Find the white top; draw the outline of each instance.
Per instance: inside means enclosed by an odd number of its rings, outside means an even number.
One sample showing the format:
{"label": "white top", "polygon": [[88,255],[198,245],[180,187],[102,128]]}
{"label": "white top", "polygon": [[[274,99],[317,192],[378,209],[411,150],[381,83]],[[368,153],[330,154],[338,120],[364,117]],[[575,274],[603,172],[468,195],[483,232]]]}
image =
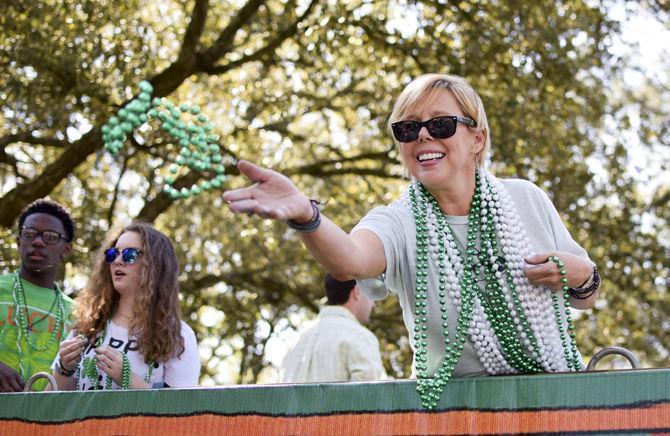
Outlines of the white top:
{"label": "white top", "polygon": [[[371,231],[379,238],[383,245],[386,259],[385,280],[389,290],[398,293],[405,325],[409,332],[413,332],[414,326],[414,315],[416,272],[416,229],[413,215],[409,208],[399,200],[387,206],[378,207],[369,212],[354,228],[351,233],[363,229]],[[533,252],[538,253],[553,251],[564,251],[588,259],[587,252],[573,240],[547,195],[539,188],[530,182],[518,179],[499,179],[511,197],[522,224],[526,230]],[[439,310],[430,310],[439,307],[437,294],[438,284],[438,276],[436,264],[429,262],[428,310],[428,374],[434,374],[444,358],[445,350]],[[474,347],[468,337],[460,358],[454,369],[453,376],[458,377],[482,375],[488,374],[480,362]],[[467,216],[447,216],[447,221],[461,248],[465,246],[467,227]],[[453,320],[459,318],[457,308],[448,300],[448,319]],[[449,337],[454,339],[456,322],[448,323]],[[382,299],[386,292],[369,295],[372,299]],[[416,352],[413,333],[409,337],[412,348]]]}
{"label": "white top", "polygon": [[[181,320],[181,334],[184,339],[184,350],[182,354],[163,363],[154,363],[149,385],[153,388],[173,387],[190,387],[198,385],[200,366],[196,337],[193,331],[185,322]],[[132,373],[144,380],[148,370],[144,356],[137,351],[137,343],[135,337],[129,338],[128,329],[109,321],[108,330],[102,345],[107,345],[113,348],[127,353]],[[93,359],[95,355],[95,345],[90,345],[85,351],[79,365],[79,370],[83,373],[83,363],[85,359]],[[90,379],[82,374],[79,386],[79,390],[90,390],[95,389]],[[99,371],[98,389],[105,389],[106,376],[103,371]],[[114,381],[111,389],[121,389]],[[74,336],[72,331],[66,339],[70,339]],[[52,370],[55,366],[55,359]],[[76,373],[73,377],[77,377]]]}
{"label": "white top", "polygon": [[357,381],[372,381],[386,378],[379,350],[378,340],[374,334],[360,324],[354,316],[347,308],[337,305],[329,305],[321,308],[316,325],[304,333],[294,347],[288,352],[283,361],[281,371],[281,381],[287,383],[307,383]]}

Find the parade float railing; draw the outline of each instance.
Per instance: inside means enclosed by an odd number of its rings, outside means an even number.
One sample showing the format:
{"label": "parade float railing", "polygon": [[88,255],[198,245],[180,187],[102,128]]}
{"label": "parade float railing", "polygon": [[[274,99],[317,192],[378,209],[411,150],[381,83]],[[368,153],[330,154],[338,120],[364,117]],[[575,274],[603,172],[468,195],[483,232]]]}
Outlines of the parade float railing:
{"label": "parade float railing", "polygon": [[653,434],[670,432],[670,369],[633,370],[468,378],[450,380],[437,409],[429,411],[422,409],[414,380],[390,382],[236,386],[213,388],[80,392],[40,392],[0,394],[0,434],[68,434],[160,434],[165,436],[179,434],[199,435],[204,434],[383,434],[598,433],[602,434],[633,433]]}

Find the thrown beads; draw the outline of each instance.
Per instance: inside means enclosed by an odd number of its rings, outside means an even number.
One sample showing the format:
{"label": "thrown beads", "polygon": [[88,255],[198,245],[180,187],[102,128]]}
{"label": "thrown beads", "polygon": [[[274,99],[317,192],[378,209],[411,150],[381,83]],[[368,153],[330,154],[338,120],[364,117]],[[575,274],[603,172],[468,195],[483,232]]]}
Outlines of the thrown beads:
{"label": "thrown beads", "polygon": [[[220,148],[218,135],[210,134],[213,128],[207,117],[200,113],[200,108],[196,105],[182,104],[178,106],[163,98],[151,97],[154,88],[147,80],[139,83],[140,94],[123,107],[102,126],[102,136],[106,149],[113,155],[119,154],[129,133],[151,119],[157,120],[161,129],[174,139],[181,148],[179,153],[170,169],[170,176],[164,178],[163,192],[173,200],[195,196],[215,188],[220,188],[226,179],[222,153]],[[210,177],[192,186],[178,189],[173,186],[176,180],[174,176],[180,172],[183,167]],[[182,114],[191,114],[195,122],[186,122],[181,119]]]}

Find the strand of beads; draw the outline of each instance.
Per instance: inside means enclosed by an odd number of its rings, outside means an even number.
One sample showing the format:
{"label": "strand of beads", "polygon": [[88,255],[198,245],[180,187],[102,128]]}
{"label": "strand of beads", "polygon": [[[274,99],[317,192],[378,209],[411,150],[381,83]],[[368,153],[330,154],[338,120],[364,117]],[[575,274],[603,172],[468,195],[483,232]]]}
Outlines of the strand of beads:
{"label": "strand of beads", "polygon": [[[481,213],[478,218],[478,226],[482,231],[482,254],[486,280],[485,294],[478,288],[479,296],[486,314],[496,332],[508,362],[517,370],[524,373],[542,372],[543,368],[533,357],[526,354],[524,345],[531,349],[531,354],[537,356],[538,343],[526,318],[514,284],[511,277],[511,272],[507,258],[504,256],[503,272],[497,268],[496,262],[499,262],[497,237],[495,223],[499,219],[496,194],[489,189],[485,189]],[[503,291],[502,280],[504,271],[509,295]],[[477,172],[477,181],[481,178]]]}
{"label": "strand of beads", "polygon": [[[77,369],[76,377],[77,381],[76,389],[80,390],[80,381],[82,374],[89,379],[96,390],[102,388],[98,383],[100,376],[95,359],[87,357]],[[120,387],[125,390],[129,389],[131,384],[132,373],[129,359],[127,353],[122,352],[122,379]],[[107,335],[109,323],[108,321],[104,330],[98,337],[93,348],[98,348],[102,346]],[[154,367],[154,363],[148,360],[147,364],[146,374],[144,380],[149,385]],[[109,375],[105,375],[105,390],[111,390],[113,386],[113,380]]]}
{"label": "strand of beads", "polygon": [[567,369],[562,353],[560,341],[554,322],[553,310],[551,306],[551,290],[543,286],[531,285],[523,271],[525,264],[524,258],[532,253],[530,242],[509,194],[503,185],[488,174],[485,179],[490,186],[499,196],[500,206],[498,210],[500,218],[497,224],[501,241],[503,253],[511,267],[512,282],[515,286],[522,306],[532,330],[538,339],[539,359],[545,370],[553,372]]}
{"label": "strand of beads", "polygon": [[[100,375],[94,358],[87,357],[83,360],[82,364],[78,366],[76,375],[77,383],[76,390],[80,390],[80,382],[82,374],[90,380],[94,389],[99,389],[98,381]],[[98,348],[102,346],[107,335],[109,323],[109,321],[105,324],[105,328],[95,341],[94,348]],[[108,381],[112,380],[108,376]],[[108,390],[111,386],[107,387]]]}
{"label": "strand of beads", "polygon": [[[567,331],[564,331],[561,321],[560,307],[558,301],[559,298],[556,292],[552,294],[552,300],[558,329],[564,350],[566,360],[570,369],[576,371],[581,370],[581,364],[576,345],[574,327],[571,318],[571,314],[567,281],[567,271],[564,262],[556,256],[550,256],[547,260],[556,264],[561,275],[561,283],[565,309]],[[570,339],[566,336],[567,333]],[[568,341],[570,344],[568,347]]]}
{"label": "strand of beads", "polygon": [[[161,129],[180,146],[179,154],[169,167],[170,175],[164,178],[163,192],[173,199],[186,198],[200,194],[213,188],[220,188],[226,178],[218,135],[212,133],[213,128],[206,115],[201,114],[199,106],[183,104],[176,106],[165,98],[152,98],[153,87],[148,81],[141,81],[139,95],[118,111],[117,116],[112,116],[102,128],[102,136],[107,150],[114,155],[120,151],[127,137],[132,131],[151,119],[157,120]],[[210,177],[197,184],[193,184],[190,188],[184,187],[178,189],[173,186],[183,167]],[[190,114],[195,122],[182,120],[183,114]]]}
{"label": "strand of beads", "polygon": [[[131,376],[131,372],[129,360],[127,353],[122,353],[123,358],[122,367],[122,386],[121,384],[122,389],[126,390],[130,388]],[[108,376],[108,380],[112,379]]]}
{"label": "strand of beads", "polygon": [[[460,288],[457,277],[462,278],[463,272],[463,262],[462,255],[466,254],[460,252],[456,238],[438,206],[436,201],[428,201],[426,205],[428,214],[429,241],[432,259],[437,262],[443,250],[437,248],[439,238],[443,238],[446,250],[447,262],[446,276],[447,280],[447,294],[443,293],[444,284],[439,285],[440,291],[439,295],[441,299],[448,295],[459,314],[461,309]],[[501,352],[501,347],[488,320],[483,312],[479,299],[474,298],[469,331],[472,343],[483,366],[489,374],[512,373],[516,371],[508,365]],[[470,267],[474,278],[478,279],[478,264],[472,256],[473,263]],[[445,223],[443,231],[438,232],[437,227],[438,220]],[[412,183],[416,185],[415,179]]]}
{"label": "strand of beads", "polygon": [[57,304],[56,321],[53,329],[47,341],[43,346],[39,346],[30,339],[31,334],[28,319],[28,309],[26,299],[25,291],[22,284],[19,272],[17,270],[15,274],[12,294],[14,306],[14,321],[17,331],[17,336],[16,340],[19,370],[21,377],[25,379],[25,370],[23,364],[23,340],[25,335],[26,341],[31,349],[37,352],[41,352],[49,349],[56,339],[62,337],[65,326],[64,304],[61,291],[56,283],[55,288]]}
{"label": "strand of beads", "polygon": [[[438,272],[440,316],[442,320],[442,329],[445,347],[445,357],[431,380],[427,371],[427,304],[428,249],[429,237],[427,223],[427,209],[432,197],[422,185],[418,185],[418,190],[411,186],[409,194],[416,225],[417,257],[417,271],[415,297],[415,324],[416,370],[418,378],[417,389],[424,407],[428,409],[435,408],[463,350],[472,313],[473,299],[472,287],[477,285],[470,268],[463,269],[458,286],[453,282],[456,277],[447,274],[447,269],[454,267],[445,255],[447,251],[444,238],[438,238]],[[453,342],[449,339],[446,294],[447,288],[460,286],[460,298],[461,306]],[[439,212],[436,216],[437,233],[442,236],[448,228],[443,215]]]}

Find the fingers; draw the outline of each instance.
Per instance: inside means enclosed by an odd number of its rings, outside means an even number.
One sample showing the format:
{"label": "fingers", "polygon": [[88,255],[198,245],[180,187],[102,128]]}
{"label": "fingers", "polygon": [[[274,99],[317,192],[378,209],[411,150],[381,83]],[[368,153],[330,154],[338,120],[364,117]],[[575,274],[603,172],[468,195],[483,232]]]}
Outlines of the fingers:
{"label": "fingers", "polygon": [[24,386],[24,382],[16,372],[12,374],[5,374],[0,380],[0,392],[19,392],[23,390]]}
{"label": "fingers", "polygon": [[274,173],[274,171],[262,168],[248,161],[244,160],[240,160],[238,163],[238,168],[243,175],[247,176],[251,180],[255,182],[264,182],[270,179]]}
{"label": "fingers", "polygon": [[530,264],[524,267],[523,270],[524,273],[531,282],[539,280],[552,274],[557,269],[553,263],[545,263],[541,264]]}
{"label": "fingers", "polygon": [[224,201],[231,202],[250,199],[254,199],[254,190],[256,189],[256,185],[252,185],[247,187],[228,191],[224,192],[223,197]]}
{"label": "fingers", "polygon": [[71,370],[75,368],[81,359],[83,352],[83,348],[78,348],[65,353],[61,353],[60,356],[61,366],[67,370]]}
{"label": "fingers", "polygon": [[96,349],[96,359],[99,363],[103,363],[106,367],[120,367],[122,360],[121,353],[115,350],[113,350],[107,347],[103,347],[99,349]]}
{"label": "fingers", "polygon": [[287,212],[283,208],[279,208],[260,204],[258,201],[251,199],[245,199],[231,202],[229,206],[231,210],[236,213],[240,213],[255,214],[263,218],[286,220]]}
{"label": "fingers", "polygon": [[60,348],[61,356],[64,352],[66,354],[71,352],[77,350],[83,351],[84,347],[85,347],[86,343],[80,339],[76,338],[61,342]]}
{"label": "fingers", "polygon": [[120,385],[122,374],[122,353],[106,346],[96,350],[96,365],[98,369],[102,371],[116,383]]}
{"label": "fingers", "polygon": [[9,392],[18,392],[23,391],[25,385],[24,381],[19,377],[21,376],[15,375],[17,376],[11,378],[8,380],[10,389]]}
{"label": "fingers", "polygon": [[527,263],[532,265],[536,265],[541,264],[547,262],[548,258],[554,253],[538,253],[540,254],[536,254],[525,257],[524,260]]}
{"label": "fingers", "polygon": [[552,255],[552,253],[539,253],[523,258],[527,265],[522,269],[531,284],[536,285],[548,286],[553,288],[558,281],[560,281],[560,275],[558,267],[552,262],[548,262],[548,257]]}
{"label": "fingers", "polygon": [[61,344],[59,352],[59,358],[64,369],[69,370],[74,369],[80,360],[87,344],[88,343],[80,338],[75,338],[62,342]]}
{"label": "fingers", "polygon": [[251,199],[241,199],[236,201],[232,201],[229,206],[230,210],[236,213],[246,213],[250,214],[255,213],[255,209],[259,207],[258,201]]}

